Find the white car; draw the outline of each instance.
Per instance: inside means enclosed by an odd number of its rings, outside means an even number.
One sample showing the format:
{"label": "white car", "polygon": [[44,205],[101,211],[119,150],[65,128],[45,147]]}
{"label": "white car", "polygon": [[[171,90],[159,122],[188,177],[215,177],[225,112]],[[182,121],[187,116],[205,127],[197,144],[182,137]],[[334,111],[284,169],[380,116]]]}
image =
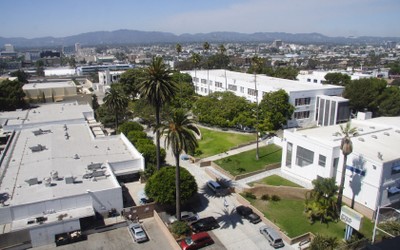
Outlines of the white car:
{"label": "white car", "polygon": [[137,243],[143,242],[148,240],[148,238],[145,232],[139,223],[132,223],[128,225],[129,231],[131,234],[135,242],[139,242]]}
{"label": "white car", "polygon": [[[191,222],[197,221],[199,218],[200,217],[196,214],[192,212],[182,211],[181,214],[181,219],[182,221]],[[171,215],[168,219],[168,222],[172,224],[173,223],[176,221],[177,221],[177,219],[175,215]]]}

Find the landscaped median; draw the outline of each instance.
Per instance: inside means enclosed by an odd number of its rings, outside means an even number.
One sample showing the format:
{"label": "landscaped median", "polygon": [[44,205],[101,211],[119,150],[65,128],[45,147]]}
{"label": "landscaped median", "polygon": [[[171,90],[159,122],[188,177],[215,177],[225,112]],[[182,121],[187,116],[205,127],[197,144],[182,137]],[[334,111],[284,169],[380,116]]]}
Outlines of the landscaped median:
{"label": "landscaped median", "polygon": [[233,180],[239,180],[259,173],[280,167],[281,163],[282,148],[273,144],[270,145],[259,147],[259,160],[256,159],[256,149],[251,150],[227,157],[223,158],[211,163],[211,165],[219,171],[226,175]]}

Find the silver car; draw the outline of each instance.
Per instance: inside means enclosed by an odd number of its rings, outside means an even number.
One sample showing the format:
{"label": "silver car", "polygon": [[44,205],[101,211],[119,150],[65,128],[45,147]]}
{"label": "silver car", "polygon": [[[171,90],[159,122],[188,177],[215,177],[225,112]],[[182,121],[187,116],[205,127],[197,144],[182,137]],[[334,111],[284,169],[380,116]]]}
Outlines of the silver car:
{"label": "silver car", "polygon": [[148,240],[148,238],[145,232],[139,223],[132,223],[128,225],[129,231],[131,234],[135,242],[139,242],[137,243],[143,242]]}
{"label": "silver car", "polygon": [[[197,221],[199,218],[198,214],[192,213],[194,212],[182,211],[181,214],[181,219],[182,221],[191,222]],[[177,219],[175,215],[171,215],[168,219],[169,223],[173,223],[178,220]]]}
{"label": "silver car", "polygon": [[269,244],[275,248],[279,248],[284,246],[284,243],[282,239],[278,233],[273,229],[269,227],[265,226],[263,226],[259,228],[261,234],[268,240]]}

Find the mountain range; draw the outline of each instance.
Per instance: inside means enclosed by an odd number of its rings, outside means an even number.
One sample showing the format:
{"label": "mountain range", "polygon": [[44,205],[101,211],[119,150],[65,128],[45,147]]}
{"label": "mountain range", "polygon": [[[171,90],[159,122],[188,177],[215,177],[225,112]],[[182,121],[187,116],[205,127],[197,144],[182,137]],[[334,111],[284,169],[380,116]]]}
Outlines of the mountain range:
{"label": "mountain range", "polygon": [[21,37],[11,38],[0,37],[0,45],[5,44],[12,44],[16,47],[47,47],[70,46],[79,43],[84,46],[95,45],[105,45],[118,44],[122,45],[137,44],[174,43],[184,43],[203,42],[207,41],[211,43],[226,42],[271,42],[275,40],[281,40],[287,43],[314,44],[320,44],[324,43],[333,44],[379,44],[388,41],[400,42],[400,37],[375,37],[371,36],[353,37],[331,37],[316,33],[302,33],[266,32],[261,32],[249,34],[234,32],[218,32],[191,34],[187,34],[176,35],[172,33],[165,32],[129,30],[118,30],[114,31],[101,31],[84,33],[76,35],[63,37],[43,37],[30,39]]}

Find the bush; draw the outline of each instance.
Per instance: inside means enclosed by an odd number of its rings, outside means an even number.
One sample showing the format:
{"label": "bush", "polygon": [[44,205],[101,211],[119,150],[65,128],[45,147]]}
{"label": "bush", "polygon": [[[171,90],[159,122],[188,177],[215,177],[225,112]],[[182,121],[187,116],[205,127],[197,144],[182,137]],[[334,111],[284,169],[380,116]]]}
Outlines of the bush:
{"label": "bush", "polygon": [[171,229],[172,233],[176,235],[176,236],[187,235],[190,233],[190,228],[185,222],[181,221],[177,221],[173,223]]}
{"label": "bush", "polygon": [[274,201],[279,201],[282,199],[277,195],[272,195],[271,200]]}
{"label": "bush", "polygon": [[138,141],[138,140],[142,139],[146,139],[147,138],[147,134],[143,131],[133,130],[131,131],[129,131],[127,135],[127,139],[133,144],[135,145]]}
{"label": "bush", "polygon": [[257,199],[257,198],[253,193],[249,192],[245,192],[244,195],[246,198],[253,199]]}
{"label": "bush", "polygon": [[270,196],[267,194],[265,194],[261,196],[261,200],[267,201],[270,200]]}
{"label": "bush", "polygon": [[127,136],[130,131],[142,131],[144,130],[143,126],[136,122],[128,121],[129,122],[125,122],[118,127],[118,131],[119,133],[123,133]]}

